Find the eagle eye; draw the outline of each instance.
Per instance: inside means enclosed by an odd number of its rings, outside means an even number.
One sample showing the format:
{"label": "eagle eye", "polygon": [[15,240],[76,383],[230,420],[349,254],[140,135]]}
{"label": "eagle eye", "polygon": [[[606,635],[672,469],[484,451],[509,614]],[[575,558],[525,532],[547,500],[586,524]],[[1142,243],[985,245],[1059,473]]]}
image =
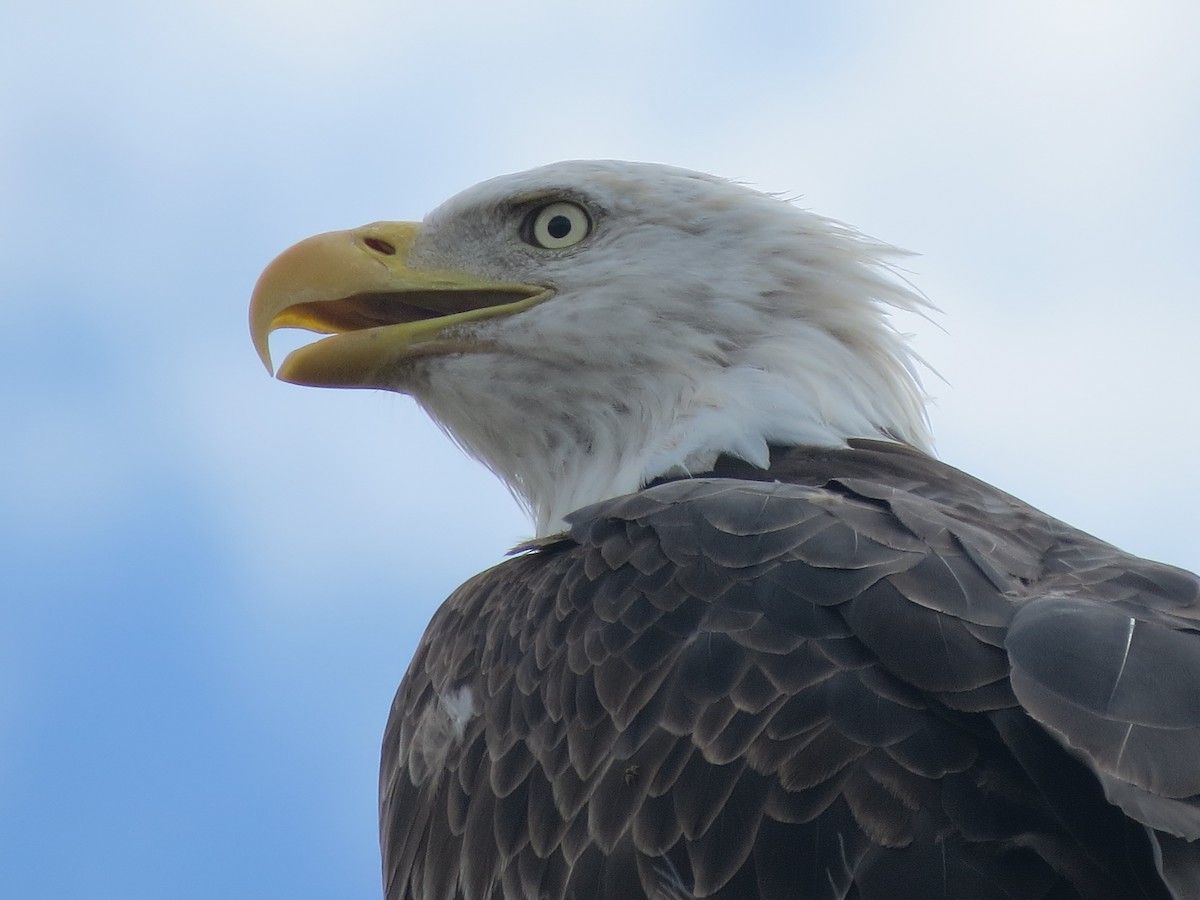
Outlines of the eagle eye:
{"label": "eagle eye", "polygon": [[534,209],[523,223],[522,236],[526,242],[545,249],[557,250],[573,246],[587,237],[591,230],[591,220],[585,209],[576,203],[567,201],[556,201]]}

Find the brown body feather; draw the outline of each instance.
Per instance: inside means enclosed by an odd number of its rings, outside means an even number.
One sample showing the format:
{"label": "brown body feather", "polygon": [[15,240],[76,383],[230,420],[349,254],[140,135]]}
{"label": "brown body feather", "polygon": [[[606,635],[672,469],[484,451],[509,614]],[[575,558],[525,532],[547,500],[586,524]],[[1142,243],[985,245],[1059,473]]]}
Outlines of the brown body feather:
{"label": "brown body feather", "polygon": [[775,448],[769,472],[725,457],[703,478],[660,483],[573,514],[569,533],[483,573],[460,588],[436,613],[394,702],[383,746],[380,819],[388,900],[654,898],[1156,898],[1200,896],[1200,810],[1200,582],[1182,571],[1129,556],[919,452],[883,442],[851,441],[849,449]]}

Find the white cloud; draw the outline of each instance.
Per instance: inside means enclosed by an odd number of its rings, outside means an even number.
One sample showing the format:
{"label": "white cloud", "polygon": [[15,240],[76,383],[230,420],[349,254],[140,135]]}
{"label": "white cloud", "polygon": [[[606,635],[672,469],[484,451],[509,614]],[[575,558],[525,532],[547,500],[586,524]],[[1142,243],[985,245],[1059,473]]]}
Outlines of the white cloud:
{"label": "white cloud", "polygon": [[[968,468],[983,467],[1003,487],[1045,498],[1051,513],[1077,511],[1102,536],[1137,538],[1142,553],[1162,542],[1196,566],[1200,551],[1179,546],[1179,523],[1162,520],[1170,496],[1196,488],[1182,447],[1196,437],[1197,424],[1182,411],[1194,405],[1180,336],[1196,328],[1196,279],[1177,249],[1200,232],[1196,206],[1172,202],[1172,189],[1191,178],[1200,143],[1194,109],[1200,108],[1200,66],[1190,48],[1197,15],[1167,17],[1165,6],[1131,13],[1125,7],[1097,5],[1067,13],[1032,4],[996,8],[959,4],[908,9],[869,4],[856,20],[855,66],[756,58],[743,46],[723,61],[717,49],[660,44],[663,17],[624,39],[633,61],[621,66],[600,65],[610,26],[544,45],[521,14],[496,26],[488,47],[522,47],[500,66],[495,55],[445,54],[437,69],[423,69],[432,46],[444,54],[455,31],[437,14],[420,20],[413,32],[433,42],[414,52],[420,74],[453,117],[414,121],[403,116],[384,129],[410,153],[379,184],[401,216],[417,216],[449,194],[482,177],[564,156],[630,156],[697,166],[803,196],[802,202],[925,254],[911,263],[914,279],[945,311],[938,328],[917,322],[918,346],[950,384],[931,384],[941,399],[935,414],[944,454]],[[395,448],[405,465],[434,458],[453,482],[475,466],[435,439],[423,449]],[[720,78],[739,103],[707,109],[700,94]],[[357,406],[368,423],[343,427],[363,434],[384,410]],[[452,166],[435,163],[441,147],[466,147]],[[362,449],[342,447],[358,467],[375,465]],[[401,76],[404,111],[418,81]],[[1161,479],[1135,479],[1133,461]],[[330,189],[315,186],[310,201],[323,204]],[[1074,506],[1069,485],[1093,499]],[[1130,517],[1162,523],[1129,529]],[[1105,480],[1107,502],[1089,487]]]}

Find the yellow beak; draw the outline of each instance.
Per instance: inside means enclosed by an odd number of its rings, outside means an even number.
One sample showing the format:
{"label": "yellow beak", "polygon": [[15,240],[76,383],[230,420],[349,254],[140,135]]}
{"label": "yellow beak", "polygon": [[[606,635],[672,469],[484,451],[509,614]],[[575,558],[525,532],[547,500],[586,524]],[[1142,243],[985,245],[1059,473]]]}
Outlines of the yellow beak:
{"label": "yellow beak", "polygon": [[551,297],[552,291],[546,287],[487,281],[459,271],[408,268],[409,251],[422,226],[416,223],[381,222],[350,230],[321,234],[294,245],[272,261],[256,283],[250,306],[250,331],[256,350],[270,373],[272,369],[268,340],[274,329],[293,327],[331,336],[293,351],[279,368],[278,378],[292,383],[328,387],[390,387],[400,364],[415,357],[479,350],[482,345],[446,334],[450,326],[479,319],[516,313]]}

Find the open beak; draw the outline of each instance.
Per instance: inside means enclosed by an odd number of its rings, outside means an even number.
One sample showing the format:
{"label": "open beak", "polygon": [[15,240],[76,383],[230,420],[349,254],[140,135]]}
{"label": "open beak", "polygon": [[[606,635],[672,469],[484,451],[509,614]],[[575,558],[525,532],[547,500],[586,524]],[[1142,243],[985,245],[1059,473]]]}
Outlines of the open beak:
{"label": "open beak", "polygon": [[256,284],[250,304],[250,329],[255,348],[270,373],[272,369],[268,338],[278,328],[299,328],[330,336],[291,352],[279,368],[278,378],[295,384],[329,387],[390,387],[399,364],[419,356],[471,351],[479,345],[446,333],[455,324],[519,312],[549,298],[553,292],[546,287],[487,281],[457,270],[409,269],[408,255],[421,224],[381,222],[350,230],[317,235],[292,246],[270,263]]}

